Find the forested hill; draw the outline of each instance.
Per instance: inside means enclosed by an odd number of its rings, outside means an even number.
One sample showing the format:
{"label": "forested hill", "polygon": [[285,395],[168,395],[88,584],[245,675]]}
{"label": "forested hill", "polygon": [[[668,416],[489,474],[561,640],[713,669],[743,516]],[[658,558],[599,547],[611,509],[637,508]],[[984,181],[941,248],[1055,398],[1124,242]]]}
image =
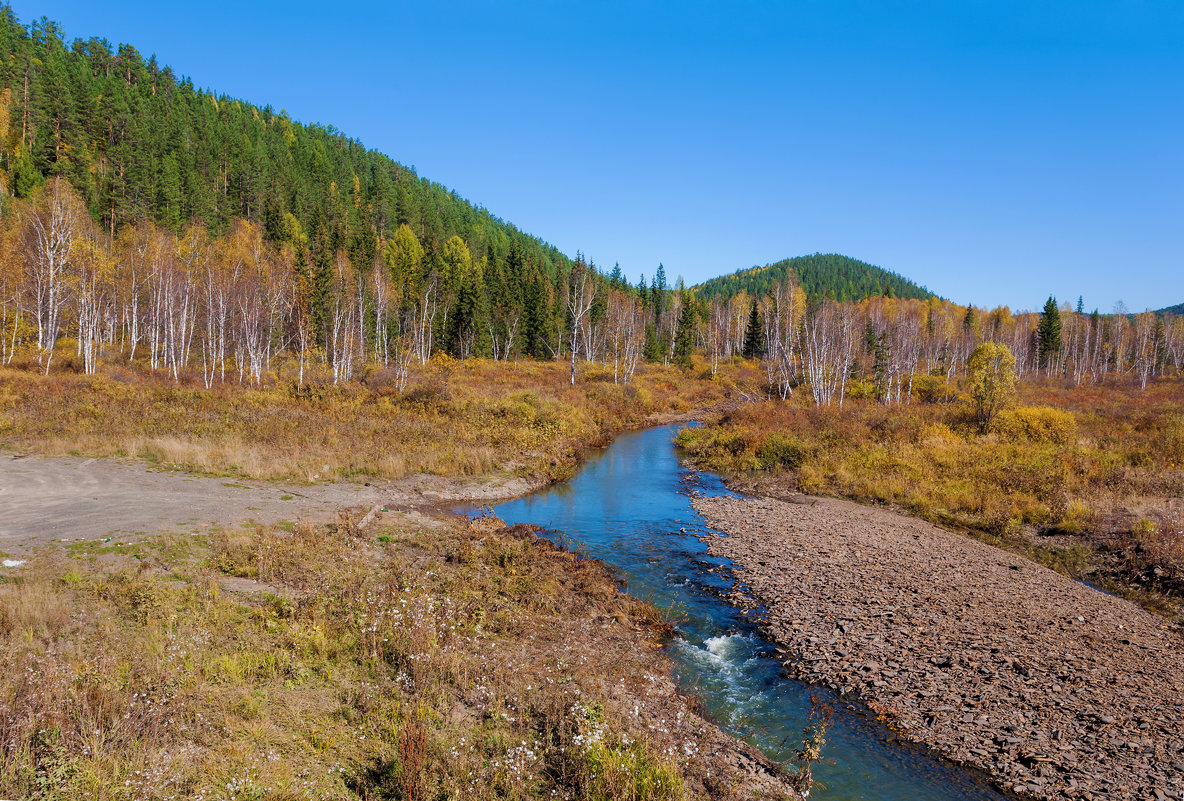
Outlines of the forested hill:
{"label": "forested hill", "polygon": [[1173,306],[1167,307],[1159,310],[1157,313],[1161,315],[1166,314],[1171,314],[1179,316],[1184,315],[1184,302]]}
{"label": "forested hill", "polygon": [[791,258],[762,267],[753,267],[706,281],[697,287],[698,294],[705,297],[720,296],[728,300],[743,291],[751,295],[764,295],[774,283],[785,279],[791,272],[810,298],[828,296],[838,300],[860,300],[867,297],[887,295],[911,299],[927,299],[934,296],[930,291],[897,274],[859,260],[837,254],[816,254]]}
{"label": "forested hill", "polygon": [[7,194],[27,198],[48,177],[67,177],[104,228],[113,233],[125,223],[148,219],[173,232],[198,219],[214,234],[224,233],[238,217],[262,224],[267,237],[276,242],[293,238],[293,218],[314,252],[346,251],[355,265],[369,265],[380,241],[406,222],[420,239],[430,260],[454,234],[462,238],[476,257],[503,264],[515,241],[546,274],[569,262],[563,254],[380,153],[328,126],[298,124],[283,113],[203,90],[126,44],[115,46],[103,39],[66,41],[63,30],[44,18],[25,27],[8,6],[0,6],[0,179]]}

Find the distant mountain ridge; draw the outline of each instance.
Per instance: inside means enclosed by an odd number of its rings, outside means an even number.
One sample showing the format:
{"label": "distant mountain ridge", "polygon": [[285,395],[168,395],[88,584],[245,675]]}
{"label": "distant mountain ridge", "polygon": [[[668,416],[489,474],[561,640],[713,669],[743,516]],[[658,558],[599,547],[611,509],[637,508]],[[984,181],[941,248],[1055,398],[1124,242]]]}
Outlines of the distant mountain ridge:
{"label": "distant mountain ridge", "polygon": [[809,297],[831,297],[838,300],[861,300],[865,298],[884,295],[923,300],[936,296],[929,290],[896,273],[860,260],[839,254],[815,254],[790,258],[760,267],[756,266],[705,281],[695,288],[700,294],[707,297],[721,296],[727,300],[743,291],[751,295],[763,295],[775,283],[784,279],[791,271]]}

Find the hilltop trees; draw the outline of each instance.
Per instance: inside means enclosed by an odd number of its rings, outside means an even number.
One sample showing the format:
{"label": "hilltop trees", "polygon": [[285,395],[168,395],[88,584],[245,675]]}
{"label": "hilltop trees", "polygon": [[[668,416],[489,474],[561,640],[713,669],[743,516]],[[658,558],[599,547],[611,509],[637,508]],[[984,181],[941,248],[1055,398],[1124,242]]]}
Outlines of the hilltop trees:
{"label": "hilltop trees", "polygon": [[[462,238],[484,270],[504,268],[516,247],[520,270],[527,260],[552,279],[571,265],[563,254],[436,184],[332,128],[295,123],[284,113],[203,91],[128,45],[115,46],[101,39],[67,41],[58,25],[42,19],[25,28],[9,9],[0,10],[0,182],[13,197],[29,200],[42,184],[57,177],[72,186],[87,214],[114,240],[124,227],[150,221],[169,234],[180,235],[195,220],[216,237],[228,233],[241,218],[260,226],[268,245],[312,246],[314,275],[310,288],[314,297],[322,296],[333,273],[335,252],[343,249],[354,266],[366,274],[381,245],[406,224],[431,260],[439,257],[453,235]],[[323,332],[323,319],[311,320]]]}
{"label": "hilltop trees", "polygon": [[708,280],[699,287],[700,294],[707,298],[720,296],[725,302],[743,293],[753,297],[765,296],[777,283],[791,281],[802,287],[810,298],[828,297],[842,301],[857,301],[876,296],[883,296],[923,300],[933,297],[932,293],[899,275],[859,260],[836,254],[816,254],[791,258],[769,265],[740,270],[732,274]]}

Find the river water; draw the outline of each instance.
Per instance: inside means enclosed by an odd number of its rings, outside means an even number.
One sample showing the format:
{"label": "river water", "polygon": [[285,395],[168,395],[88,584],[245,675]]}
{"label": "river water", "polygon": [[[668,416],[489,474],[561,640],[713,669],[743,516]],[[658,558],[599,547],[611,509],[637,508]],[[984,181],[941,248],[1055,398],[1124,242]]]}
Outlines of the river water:
{"label": "river water", "polygon": [[[677,425],[623,434],[609,448],[592,454],[572,479],[494,508],[494,513],[509,524],[532,523],[545,527],[545,536],[610,564],[624,581],[628,592],[673,612],[679,634],[669,646],[683,690],[699,696],[711,720],[755,745],[774,760],[790,759],[798,747],[809,718],[811,693],[825,692],[785,677],[770,645],[736,608],[720,597],[732,586],[727,561],[709,556],[700,537],[712,531],[689,503],[693,494],[729,494],[716,475],[688,469],[678,459],[673,442]],[[824,751],[824,763],[815,767],[814,799],[893,801],[1006,798],[981,776],[943,764],[917,748],[898,741],[887,728],[838,704]]]}

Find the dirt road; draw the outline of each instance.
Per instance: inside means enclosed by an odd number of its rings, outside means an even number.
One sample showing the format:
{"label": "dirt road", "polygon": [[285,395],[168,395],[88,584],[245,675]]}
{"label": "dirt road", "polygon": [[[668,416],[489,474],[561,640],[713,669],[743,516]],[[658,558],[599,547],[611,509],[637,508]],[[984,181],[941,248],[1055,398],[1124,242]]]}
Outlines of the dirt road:
{"label": "dirt road", "polygon": [[405,480],[370,485],[347,482],[308,486],[291,486],[226,478],[202,477],[174,471],[155,470],[132,460],[94,459],[28,456],[0,454],[0,551],[10,556],[26,555],[46,544],[171,531],[195,531],[211,526],[231,526],[249,522],[267,524],[282,521],[325,519],[344,509],[418,508],[452,502],[481,504],[530,492],[538,484],[512,475],[493,479],[446,479],[434,476],[416,476]]}

